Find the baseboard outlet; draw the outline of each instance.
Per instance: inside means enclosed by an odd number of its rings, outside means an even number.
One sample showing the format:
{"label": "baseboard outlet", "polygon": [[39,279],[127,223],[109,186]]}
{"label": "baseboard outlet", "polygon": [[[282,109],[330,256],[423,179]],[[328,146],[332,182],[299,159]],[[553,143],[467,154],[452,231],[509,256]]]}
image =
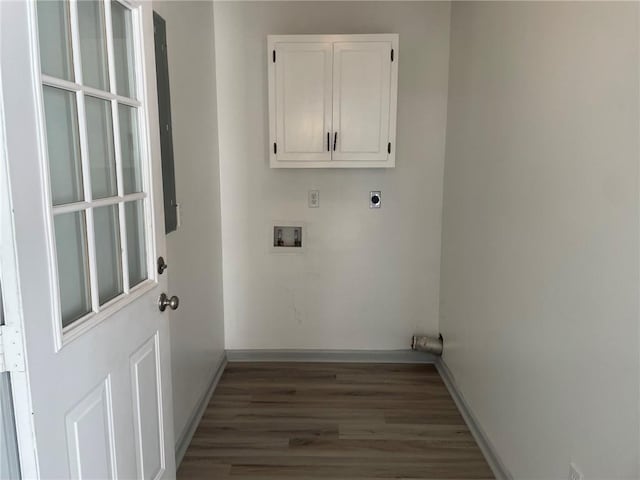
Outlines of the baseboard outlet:
{"label": "baseboard outlet", "polygon": [[177,439],[175,449],[176,467],[179,467],[190,444],[196,430],[214,392],[227,364],[227,355],[223,354],[220,359],[209,386],[199,402],[182,432]]}
{"label": "baseboard outlet", "polygon": [[442,358],[438,358],[435,364],[438,371],[455,403],[462,415],[471,432],[495,476],[497,480],[513,480],[513,477],[499,457],[495,448],[484,431],[458,387],[451,372]]}
{"label": "baseboard outlet", "polygon": [[321,350],[317,349],[303,350],[287,350],[257,349],[253,350],[227,350],[227,361],[232,362],[312,362],[375,363],[412,363],[431,364],[435,363],[436,357],[426,353],[409,350]]}

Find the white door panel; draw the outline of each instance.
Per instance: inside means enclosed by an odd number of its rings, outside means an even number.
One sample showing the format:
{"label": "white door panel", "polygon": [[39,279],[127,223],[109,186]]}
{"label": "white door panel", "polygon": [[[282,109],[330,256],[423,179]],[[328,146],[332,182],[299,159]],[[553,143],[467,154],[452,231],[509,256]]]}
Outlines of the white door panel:
{"label": "white door panel", "polygon": [[136,450],[138,470],[138,477],[147,480],[152,480],[160,477],[165,467],[165,462],[163,444],[157,440],[162,437],[162,399],[159,381],[161,377],[159,366],[158,338],[154,335],[131,358],[131,370],[136,438]]}
{"label": "white door panel", "polygon": [[116,471],[115,442],[115,434],[113,426],[113,417],[110,378],[106,379],[66,415],[67,439],[67,446],[69,457],[70,471],[72,478],[96,479],[101,478],[113,478]]}
{"label": "white door panel", "polygon": [[387,161],[388,155],[390,104],[391,67],[390,57],[391,42],[335,42],[334,47],[333,128],[338,134],[336,148],[332,157],[334,161]]}
{"label": "white door panel", "polygon": [[275,45],[276,59],[275,71],[276,81],[276,156],[279,161],[328,161],[332,158],[328,145],[328,137],[331,131],[331,70],[332,47],[330,43],[281,43]]}
{"label": "white door panel", "polygon": [[[160,313],[156,302],[161,292],[166,292],[167,275],[158,275],[153,267],[156,257],[165,253],[155,73],[152,9],[150,2],[133,2],[131,10],[116,2],[98,2],[78,15],[76,2],[44,2],[48,9],[60,4],[68,9],[46,14],[76,25],[97,17],[107,25],[131,17],[126,40],[108,32],[102,48],[85,26],[59,35],[51,29],[62,22],[46,22],[49,60],[41,63],[37,33],[38,17],[35,1],[0,2],[0,67],[6,137],[7,166],[11,190],[11,209],[2,207],[2,223],[11,222],[21,296],[21,309],[30,405],[22,405],[16,415],[28,415],[32,424],[31,439],[35,464],[23,471],[37,472],[40,478],[139,478],[144,468],[144,478],[171,478],[175,476],[174,445],[170,372],[168,312]],[[42,88],[57,89],[73,101],[66,102],[59,95],[53,103],[64,108],[46,120],[47,100]],[[140,158],[135,181],[127,182],[126,166],[134,154]],[[74,116],[79,125],[74,134],[63,128]],[[78,74],[79,65],[87,74],[88,90]],[[124,120],[129,108],[135,110],[135,119]],[[67,220],[74,215],[81,217],[80,223]],[[64,51],[66,41],[73,54]]]}

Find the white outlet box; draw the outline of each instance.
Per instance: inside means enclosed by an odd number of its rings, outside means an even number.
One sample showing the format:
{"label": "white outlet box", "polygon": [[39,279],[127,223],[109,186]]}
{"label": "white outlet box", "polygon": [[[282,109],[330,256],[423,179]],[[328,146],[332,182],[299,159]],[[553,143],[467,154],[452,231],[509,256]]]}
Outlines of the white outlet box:
{"label": "white outlet box", "polygon": [[369,208],[374,208],[376,209],[381,207],[381,191],[371,191],[370,194],[370,199]]}
{"label": "white outlet box", "polygon": [[568,479],[571,480],[584,480],[584,477],[577,467],[574,463],[571,463],[570,466]]}
{"label": "white outlet box", "polygon": [[308,195],[308,204],[309,208],[319,208],[319,201],[320,203],[319,194],[319,190],[309,190]]}

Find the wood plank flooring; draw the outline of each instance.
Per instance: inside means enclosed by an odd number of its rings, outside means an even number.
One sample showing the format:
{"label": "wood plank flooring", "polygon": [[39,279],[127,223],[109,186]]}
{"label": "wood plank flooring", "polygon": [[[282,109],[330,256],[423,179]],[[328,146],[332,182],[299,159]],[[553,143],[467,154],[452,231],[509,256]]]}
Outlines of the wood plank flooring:
{"label": "wood plank flooring", "polygon": [[425,479],[490,479],[493,475],[433,365],[303,363],[229,363],[224,373],[190,445],[178,472],[178,479],[192,478],[259,480],[286,479],[376,479],[380,478]]}

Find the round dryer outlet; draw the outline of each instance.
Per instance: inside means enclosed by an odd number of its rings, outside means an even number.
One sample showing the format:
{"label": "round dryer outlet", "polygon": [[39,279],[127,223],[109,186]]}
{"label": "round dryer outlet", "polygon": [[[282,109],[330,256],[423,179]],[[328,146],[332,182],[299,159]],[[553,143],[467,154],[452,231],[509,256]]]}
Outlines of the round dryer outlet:
{"label": "round dryer outlet", "polygon": [[370,202],[369,207],[372,208],[380,208],[381,204],[381,191],[371,191],[370,194]]}

